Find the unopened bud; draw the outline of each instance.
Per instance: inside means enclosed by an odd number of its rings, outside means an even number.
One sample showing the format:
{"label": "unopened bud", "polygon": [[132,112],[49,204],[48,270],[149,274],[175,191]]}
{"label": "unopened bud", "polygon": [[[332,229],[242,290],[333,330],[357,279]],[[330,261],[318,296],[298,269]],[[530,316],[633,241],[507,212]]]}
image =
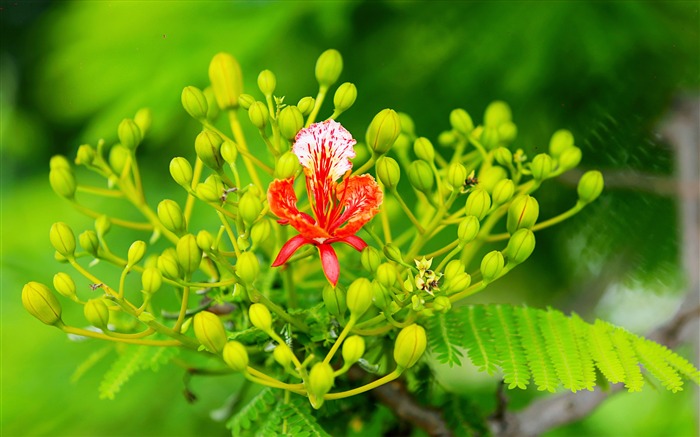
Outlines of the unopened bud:
{"label": "unopened bud", "polygon": [[501,166],[507,167],[512,164],[513,158],[512,152],[508,149],[504,147],[497,147],[493,152],[494,158],[498,164],[503,165]]}
{"label": "unopened bud", "polygon": [[216,171],[217,170],[221,169],[224,162],[220,152],[220,148],[223,141],[219,135],[212,131],[205,129],[196,136],[195,143],[195,150],[197,155],[206,166]]}
{"label": "unopened bud", "polygon": [[539,206],[537,201],[534,197],[524,194],[515,198],[512,202],[508,210],[507,219],[507,230],[511,235],[515,233],[516,230],[524,228],[529,229],[536,223],[539,213]]}
{"label": "unopened bud", "polygon": [[394,358],[399,368],[404,369],[412,367],[424,353],[427,343],[426,333],[424,328],[416,324],[411,324],[400,331],[396,339],[394,351]]}
{"label": "unopened bud", "polygon": [[187,234],[180,238],[176,246],[177,258],[179,264],[186,275],[190,275],[198,269],[202,258],[202,250],[198,247],[195,236],[191,234]]}
{"label": "unopened bud", "polygon": [[109,161],[110,166],[117,175],[121,174],[124,170],[130,158],[130,151],[124,145],[118,144],[110,148]]}
{"label": "unopened bud", "polygon": [[535,237],[533,232],[528,229],[520,229],[512,235],[504,252],[508,259],[508,263],[513,265],[521,263],[527,259],[533,253],[535,246]]}
{"label": "unopened bud", "polygon": [[243,252],[238,257],[236,264],[236,273],[246,285],[252,285],[259,273],[260,267],[258,257],[252,252]]}
{"label": "unopened bud", "polygon": [[506,178],[507,174],[504,168],[499,166],[493,166],[481,171],[478,177],[479,185],[481,188],[485,189],[488,193],[492,193],[495,186],[498,182]]}
{"label": "unopened bud", "polygon": [[221,202],[221,197],[222,191],[218,190],[216,184],[212,184],[204,182],[206,183],[201,183],[196,186],[195,191],[198,197],[202,200],[206,202],[213,203],[217,203]]}
{"label": "unopened bud", "polygon": [[491,208],[491,199],[487,191],[480,187],[476,187],[468,196],[465,207],[465,212],[467,216],[476,216],[479,221],[483,219]]}
{"label": "unopened bud", "polygon": [[263,304],[255,303],[250,306],[249,311],[249,316],[251,324],[255,327],[266,333],[271,331],[272,327],[272,319],[271,314],[268,308]]}
{"label": "unopened bud", "polygon": [[451,302],[448,297],[444,296],[439,296],[435,298],[433,305],[433,310],[437,312],[445,313],[449,311],[452,307]]}
{"label": "unopened bud", "polygon": [[540,181],[546,179],[551,175],[554,165],[552,158],[547,154],[543,153],[535,156],[532,161],[530,167],[532,174],[533,178]]}
{"label": "unopened bud", "polygon": [[497,127],[485,127],[482,132],[480,137],[480,141],[486,150],[493,150],[500,145],[501,141],[498,131]]}
{"label": "unopened bud", "polygon": [[72,258],[76,247],[75,237],[71,228],[65,223],[61,222],[58,222],[53,224],[50,230],[50,241],[55,250],[60,254],[67,258]]}
{"label": "unopened bud", "polygon": [[465,290],[471,283],[471,276],[465,272],[461,272],[451,279],[446,282],[446,285],[449,286],[450,292],[454,293]]}
{"label": "unopened bud", "polygon": [[378,267],[375,275],[379,283],[385,287],[389,289],[396,283],[398,277],[398,273],[394,265],[390,263],[381,263]]}
{"label": "unopened bud", "polygon": [[375,154],[384,154],[389,151],[401,132],[400,120],[398,114],[393,109],[384,109],[375,116],[369,126],[366,135],[366,144],[373,150]]}
{"label": "unopened bud", "polygon": [[334,95],[334,112],[341,113],[348,110],[354,103],[357,97],[357,90],[356,86],[352,83],[346,82],[339,86]]}
{"label": "unopened bud", "polygon": [[268,109],[266,105],[262,102],[257,101],[252,104],[248,110],[249,119],[254,126],[261,130],[265,128],[267,124],[269,115]]}
{"label": "unopened bud", "polygon": [[444,274],[446,281],[454,278],[460,273],[464,272],[465,268],[464,264],[459,260],[455,259],[448,262],[444,269]]}
{"label": "unopened bud", "polygon": [[76,164],[81,165],[91,165],[96,157],[96,153],[95,149],[91,146],[87,144],[82,144],[78,149],[75,161]]}
{"label": "unopened bud", "polygon": [[160,221],[166,229],[178,235],[180,235],[184,233],[187,227],[185,219],[181,209],[178,203],[169,199],[165,199],[158,204],[157,209],[157,214]]}
{"label": "unopened bud", "polygon": [[345,292],[338,286],[335,287],[329,284],[326,284],[323,289],[322,293],[322,297],[327,310],[330,314],[336,317],[342,317],[347,309]]}
{"label": "unopened bud", "polygon": [[143,138],[150,129],[152,122],[152,111],[148,108],[140,108],[136,113],[134,117],[134,121],[139,128]]}
{"label": "unopened bud", "polygon": [[208,102],[203,92],[194,86],[188,86],[183,89],[181,96],[181,101],[184,108],[189,115],[193,118],[200,121],[206,120],[208,111]]}
{"label": "unopened bud", "polygon": [[71,277],[67,274],[63,272],[58,272],[60,273],[55,274],[53,280],[53,285],[57,292],[63,296],[70,299],[74,300],[77,298],[76,293],[76,287],[75,283]]}
{"label": "unopened bud", "polygon": [[590,203],[600,196],[604,187],[604,180],[601,172],[596,170],[592,170],[583,174],[579,181],[577,189],[578,195],[580,200],[585,203]]}
{"label": "unopened bud", "polygon": [[574,138],[571,132],[565,129],[562,129],[555,132],[552,136],[550,140],[549,147],[549,153],[555,158],[557,158],[567,149],[574,146]]}
{"label": "unopened bud", "polygon": [[461,164],[456,162],[450,164],[447,170],[447,181],[455,190],[459,190],[464,184],[466,180],[467,176],[467,169]]}
{"label": "unopened bud", "polygon": [[365,349],[365,343],[364,338],[358,335],[354,335],[349,337],[343,342],[342,351],[343,360],[346,367],[351,365],[357,362],[364,355]]}
{"label": "unopened bud", "polygon": [[182,270],[177,260],[177,253],[175,248],[170,247],[163,252],[158,258],[157,262],[157,266],[164,276],[170,279],[176,279],[181,278]]}
{"label": "unopened bud", "polygon": [[136,264],[144,257],[146,249],[146,242],[139,240],[137,240],[130,245],[127,256],[127,265],[132,266]]}
{"label": "unopened bud", "polygon": [[299,109],[303,116],[308,116],[311,112],[313,109],[315,105],[315,99],[312,97],[309,96],[301,98],[297,104],[298,109]]}
{"label": "unopened bud", "polygon": [[99,241],[97,235],[93,230],[87,230],[79,235],[79,241],[80,245],[85,251],[94,256],[97,257],[99,246]]}
{"label": "unopened bud", "polygon": [[323,397],[330,391],[334,383],[334,372],[332,367],[328,364],[324,362],[318,362],[311,368],[306,385],[310,402],[315,409],[319,409],[323,405],[324,401]]}
{"label": "unopened bud", "polygon": [[380,284],[377,280],[372,280],[373,298],[373,302],[376,307],[380,309],[385,310],[392,302],[391,293],[387,288]]}
{"label": "unopened bud", "polygon": [[103,299],[99,298],[97,299],[91,299],[87,301],[84,307],[84,315],[87,321],[93,326],[106,331],[109,321],[109,310]]}
{"label": "unopened bud", "polygon": [[435,156],[434,146],[432,144],[426,137],[420,137],[415,140],[414,145],[414,152],[418,158],[425,161],[429,163],[433,161]]}
{"label": "unopened bud", "polygon": [[182,186],[186,188],[189,188],[191,184],[193,176],[193,172],[192,168],[190,164],[185,158],[181,157],[176,157],[171,160],[169,167],[169,169],[171,176],[177,184]]}
{"label": "unopened bud", "polygon": [[151,294],[156,292],[161,287],[162,283],[162,273],[158,268],[154,267],[149,267],[144,270],[142,274],[142,286],[144,291]]}
{"label": "unopened bud", "polygon": [[422,192],[428,194],[432,188],[434,183],[434,179],[432,171],[429,165],[424,161],[419,160],[411,163],[408,170],[408,175],[409,181],[413,187]]}
{"label": "unopened bud", "polygon": [[500,251],[492,251],[485,255],[481,263],[480,269],[482,274],[482,278],[485,282],[489,282],[497,278],[500,274],[504,268],[505,262],[503,255]]}
{"label": "unopened bud", "polygon": [[237,158],[238,154],[236,143],[230,140],[226,140],[221,144],[220,151],[221,155],[225,162],[229,164],[234,164]]}
{"label": "unopened bud", "polygon": [[253,243],[258,245],[266,242],[271,234],[272,230],[272,226],[269,219],[263,219],[254,224],[251,229],[250,234],[250,238]]}
{"label": "unopened bud", "polygon": [[95,229],[98,237],[103,238],[111,229],[111,221],[108,216],[102,215],[95,220]]}
{"label": "unopened bud", "polygon": [[282,366],[282,367],[287,368],[291,364],[293,353],[287,345],[282,343],[283,344],[278,344],[275,348],[273,352],[273,356],[276,362]]}
{"label": "unopened bud", "polygon": [[223,346],[222,356],[225,363],[233,370],[237,372],[244,372],[248,366],[249,358],[245,346],[237,341],[229,341]]}
{"label": "unopened bud", "polygon": [[64,198],[73,199],[77,188],[77,184],[72,170],[68,167],[59,167],[50,170],[49,177],[50,184],[55,193]]}
{"label": "unopened bud", "polygon": [[358,278],[350,285],[347,292],[346,301],[347,306],[350,311],[350,313],[358,319],[368,310],[372,303],[373,293],[371,282],[365,278]]}
{"label": "unopened bud", "polygon": [[392,158],[386,156],[382,156],[377,161],[375,165],[377,177],[387,189],[392,189],[396,187],[400,179],[400,168],[397,162]]}
{"label": "unopened bud", "polygon": [[472,119],[468,113],[463,109],[458,108],[451,111],[449,118],[450,124],[454,130],[460,133],[465,136],[469,136],[473,129],[474,129],[474,125]]}
{"label": "unopened bud", "polygon": [[500,205],[505,203],[509,201],[512,197],[515,191],[515,186],[512,180],[508,179],[502,179],[497,182],[493,188],[492,193],[492,200],[495,205]]}
{"label": "unopened bud", "polygon": [[342,55],[336,49],[328,49],[321,54],[318,59],[315,68],[315,75],[318,82],[321,87],[328,87],[334,84],[338,79],[342,71],[343,65]]}
{"label": "unopened bud", "polygon": [[260,199],[254,194],[250,192],[245,192],[239,201],[238,208],[238,213],[248,227],[250,227],[254,221],[258,219],[263,208],[263,205]]}
{"label": "unopened bud", "polygon": [[511,122],[512,118],[511,110],[507,103],[500,101],[494,101],[487,106],[484,117],[484,125],[487,127],[497,127],[506,122]]}
{"label": "unopened bud", "polygon": [[71,167],[70,163],[66,157],[61,155],[55,155],[51,157],[50,162],[50,170],[56,169],[60,168],[71,169]]}
{"label": "unopened bud", "polygon": [[219,106],[223,110],[236,108],[238,105],[238,100],[242,90],[242,75],[240,66],[234,57],[226,53],[219,53],[213,57],[209,67],[209,76],[216,99]]}
{"label": "unopened bud", "polygon": [[49,288],[42,284],[37,282],[30,282],[25,284],[22,290],[22,304],[27,311],[42,322],[48,325],[53,325],[61,321],[61,305]]}
{"label": "unopened bud", "polygon": [[371,246],[367,246],[362,250],[360,259],[362,265],[368,272],[372,273],[376,272],[377,268],[381,263],[381,255],[379,251],[375,248]]}
{"label": "unopened bud", "polygon": [[564,150],[561,154],[558,159],[558,169],[561,173],[574,168],[580,163],[582,157],[582,151],[577,147],[573,146]]}
{"label": "unopened bud", "polygon": [[239,99],[239,106],[243,109],[247,111],[254,102],[255,104],[255,99],[252,95],[248,94],[240,94]]}
{"label": "unopened bud", "polygon": [[272,71],[268,70],[264,70],[259,73],[257,80],[258,87],[263,94],[267,97],[271,97],[275,90],[277,82],[276,81],[276,77]]}
{"label": "unopened bud", "polygon": [[514,123],[510,122],[505,122],[497,127],[499,137],[502,143],[506,144],[510,144],[516,139],[518,131],[517,127]]}
{"label": "unopened bud", "polygon": [[196,237],[197,245],[203,252],[207,252],[211,251],[211,249],[214,243],[214,239],[211,233],[205,230],[200,230]]}
{"label": "unopened bud", "polygon": [[395,245],[391,243],[387,243],[383,248],[383,253],[389,260],[397,262],[403,262],[403,258],[400,249]]}
{"label": "unopened bud", "polygon": [[142,140],[142,134],[140,129],[132,119],[123,119],[118,128],[118,137],[121,144],[125,147],[130,150],[135,150]]}
{"label": "unopened bud", "polygon": [[298,133],[304,126],[304,117],[298,106],[285,106],[279,113],[278,122],[280,133],[282,136],[288,140],[293,141]]}
{"label": "unopened bud", "polygon": [[203,91],[203,93],[207,103],[207,111],[206,118],[211,121],[214,121],[219,117],[220,109],[217,103],[215,94],[211,86],[207,86]]}
{"label": "unopened bud", "polygon": [[208,311],[202,311],[195,314],[193,321],[194,332],[197,340],[211,352],[217,354],[221,354],[227,342],[227,335],[223,323],[217,315]]}
{"label": "unopened bud", "polygon": [[456,144],[458,139],[457,136],[453,130],[448,130],[450,131],[445,131],[441,132],[438,136],[438,144],[443,147],[451,147]]}

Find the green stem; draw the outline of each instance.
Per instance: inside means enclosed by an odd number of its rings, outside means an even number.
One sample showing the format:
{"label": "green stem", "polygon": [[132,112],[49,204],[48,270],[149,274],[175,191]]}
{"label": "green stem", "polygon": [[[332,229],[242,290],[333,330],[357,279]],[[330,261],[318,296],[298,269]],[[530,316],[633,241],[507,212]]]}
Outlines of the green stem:
{"label": "green stem", "polygon": [[402,372],[397,367],[397,369],[381,378],[360,387],[350,390],[342,392],[331,393],[324,395],[324,400],[331,400],[344,398],[352,396],[363,393],[385,384],[396,379],[400,376]]}
{"label": "green stem", "polygon": [[389,189],[391,193],[392,193],[399,203],[404,212],[412,223],[416,228],[420,234],[424,234],[425,230],[423,227],[411,211],[396,188]]}
{"label": "green stem", "polygon": [[358,318],[353,314],[351,314],[347,324],[341,333],[336,340],[331,349],[326,356],[323,361],[326,364],[328,364],[335,354],[340,346],[355,324]]}
{"label": "green stem", "polygon": [[305,127],[309,127],[315,120],[318,114],[328,91],[329,87],[325,85],[321,85],[315,101],[314,107],[309,115],[305,124]]}
{"label": "green stem", "polygon": [[[531,228],[532,232],[537,231],[559,223],[573,216],[582,210],[585,206],[584,202],[578,201],[576,205],[570,209],[556,216],[542,222],[538,223]],[[505,240],[511,238],[509,233],[498,234],[490,235],[484,238],[484,241],[493,242]]]}

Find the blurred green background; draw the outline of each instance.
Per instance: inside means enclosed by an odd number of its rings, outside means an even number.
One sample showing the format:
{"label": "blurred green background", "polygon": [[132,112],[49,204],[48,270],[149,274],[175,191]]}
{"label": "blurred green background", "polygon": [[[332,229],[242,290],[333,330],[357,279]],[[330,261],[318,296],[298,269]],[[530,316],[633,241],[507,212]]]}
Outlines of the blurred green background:
{"label": "blurred green background", "polygon": [[[560,128],[571,129],[584,154],[582,169],[599,168],[607,174],[627,172],[660,178],[675,177],[673,149],[658,136],[658,125],[679,95],[697,97],[700,74],[699,2],[258,2],[2,2],[0,13],[0,150],[2,161],[2,432],[8,435],[227,435],[225,428],[210,416],[236,388],[236,382],[213,378],[193,381],[198,401],[190,405],[183,395],[182,371],[173,366],[136,375],[113,401],[98,400],[97,386],[109,363],[105,359],[74,383],[70,375],[101,346],[92,342],[76,343],[31,318],[20,306],[20,289],[27,280],[50,283],[54,272],[68,270],[54,261],[47,233],[52,222],[62,220],[81,230],[92,225],[51,192],[48,182],[48,159],[58,152],[73,158],[79,144],[115,140],[117,123],[143,106],[154,110],[153,130],[143,149],[153,199],[178,192],[168,178],[153,176],[166,171],[170,156],[189,155],[198,127],[180,107],[180,92],[185,85],[206,86],[208,61],[219,51],[231,52],[242,64],[246,91],[253,92],[258,71],[267,68],[278,74],[278,89],[290,103],[316,92],[313,70],[316,57],[326,48],[340,49],[346,65],[340,80],[355,82],[359,91],[356,104],[340,121],[360,139],[374,114],[386,106],[412,115],[418,134],[436,140],[453,108],[464,107],[478,123],[488,102],[498,99],[510,102],[519,131],[518,145],[532,156],[546,149],[551,133]],[[539,233],[535,256],[480,300],[520,302],[577,311],[589,320],[599,315],[642,334],[672,315],[686,283],[679,265],[678,199],[651,186],[611,186],[597,203],[563,225]],[[578,435],[690,436],[698,433],[694,388],[675,395],[649,389],[643,394],[619,394],[587,419],[552,432],[551,436]],[[539,195],[542,217],[549,217],[571,206],[576,180],[564,178],[548,184]],[[476,396],[492,397],[493,383],[476,383],[471,373],[461,389]],[[467,371],[450,369],[458,379]]]}

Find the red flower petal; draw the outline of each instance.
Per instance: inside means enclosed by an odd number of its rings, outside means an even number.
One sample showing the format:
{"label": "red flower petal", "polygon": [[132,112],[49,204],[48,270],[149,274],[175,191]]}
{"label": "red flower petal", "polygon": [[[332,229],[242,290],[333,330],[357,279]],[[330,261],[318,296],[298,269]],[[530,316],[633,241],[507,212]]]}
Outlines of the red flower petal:
{"label": "red flower petal", "polygon": [[[342,238],[353,235],[379,212],[379,208],[383,199],[383,193],[372,176],[368,174],[362,174],[364,175],[352,176],[346,179],[338,186],[337,195],[340,202],[345,206],[345,210],[334,222],[329,228],[335,238]],[[343,223],[347,223],[344,226],[340,227]]]}
{"label": "red flower petal", "polygon": [[317,244],[325,276],[333,286],[336,286],[339,278],[340,270],[339,262],[335,251],[330,244]]}
{"label": "red flower petal", "polygon": [[338,239],[328,240],[328,242],[341,242],[349,245],[358,251],[362,251],[366,246],[367,248],[367,243],[361,238],[355,235],[352,235]]}
{"label": "red flower petal", "polygon": [[293,185],[294,181],[290,179],[281,180],[277,179],[271,182],[267,194],[270,211],[278,217],[282,223],[289,224],[295,228],[300,234],[309,239],[320,238],[329,238],[330,234],[315,224],[313,219],[307,214],[299,211],[296,206],[297,200]]}
{"label": "red flower petal", "polygon": [[272,264],[272,267],[277,267],[283,264],[291,257],[294,252],[302,246],[306,244],[313,244],[313,242],[309,240],[305,237],[301,235],[297,235],[288,240],[282,247],[276,258]]}

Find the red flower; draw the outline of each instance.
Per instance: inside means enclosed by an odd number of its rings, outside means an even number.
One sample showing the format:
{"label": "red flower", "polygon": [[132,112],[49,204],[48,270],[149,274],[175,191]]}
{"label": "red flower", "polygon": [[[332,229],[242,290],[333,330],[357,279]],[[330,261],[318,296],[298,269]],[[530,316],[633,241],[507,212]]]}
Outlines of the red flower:
{"label": "red flower", "polygon": [[368,244],[355,234],[363,226],[377,213],[384,195],[373,177],[369,174],[350,176],[352,165],[350,159],[355,157],[354,146],[356,142],[348,131],[332,119],[303,128],[297,135],[292,150],[298,157],[306,177],[306,186],[312,215],[298,210],[293,178],[282,180],[276,179],[269,185],[268,196],[270,210],[278,217],[281,224],[288,224],[295,228],[299,233],[284,244],[271,266],[275,267],[283,265],[297,249],[306,244],[312,244],[318,248],[324,272],[329,282],[335,286],[339,277],[339,262],[332,244],[338,242],[346,243],[361,252]]}

